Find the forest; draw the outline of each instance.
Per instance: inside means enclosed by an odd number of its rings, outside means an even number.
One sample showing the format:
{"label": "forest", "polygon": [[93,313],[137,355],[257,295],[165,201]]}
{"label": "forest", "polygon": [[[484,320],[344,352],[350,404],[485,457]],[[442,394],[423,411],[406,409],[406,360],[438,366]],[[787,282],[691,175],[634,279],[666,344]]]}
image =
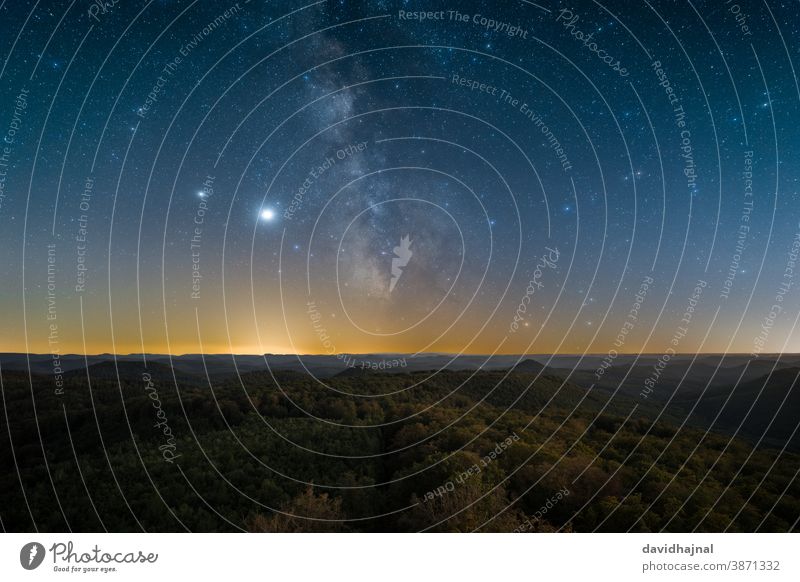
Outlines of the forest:
{"label": "forest", "polygon": [[253,371],[211,380],[200,369],[191,374],[156,362],[107,361],[63,373],[63,394],[48,374],[3,370],[0,422],[0,518],[4,531],[397,532],[651,532],[783,532],[796,530],[800,513],[800,457],[795,449],[720,430],[680,408],[639,400],[634,395],[578,386],[535,365],[508,370],[449,370],[388,373],[348,370],[325,380],[295,371]]}

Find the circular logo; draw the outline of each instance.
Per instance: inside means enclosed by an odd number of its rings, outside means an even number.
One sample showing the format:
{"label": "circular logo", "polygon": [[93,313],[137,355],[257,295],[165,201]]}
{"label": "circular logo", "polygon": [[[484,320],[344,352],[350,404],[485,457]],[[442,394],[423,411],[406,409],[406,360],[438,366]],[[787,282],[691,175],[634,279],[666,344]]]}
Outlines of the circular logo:
{"label": "circular logo", "polygon": [[30,542],[23,546],[20,552],[20,562],[23,568],[27,570],[33,570],[40,566],[45,557],[45,549],[43,545],[37,542]]}

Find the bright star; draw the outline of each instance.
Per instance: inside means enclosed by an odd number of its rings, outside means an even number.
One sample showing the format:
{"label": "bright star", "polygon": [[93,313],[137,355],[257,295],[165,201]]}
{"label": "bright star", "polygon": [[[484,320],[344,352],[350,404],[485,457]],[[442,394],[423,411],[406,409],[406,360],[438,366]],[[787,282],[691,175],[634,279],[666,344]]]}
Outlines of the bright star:
{"label": "bright star", "polygon": [[275,211],[269,208],[264,208],[266,209],[262,209],[260,216],[265,221],[272,221],[275,217]]}

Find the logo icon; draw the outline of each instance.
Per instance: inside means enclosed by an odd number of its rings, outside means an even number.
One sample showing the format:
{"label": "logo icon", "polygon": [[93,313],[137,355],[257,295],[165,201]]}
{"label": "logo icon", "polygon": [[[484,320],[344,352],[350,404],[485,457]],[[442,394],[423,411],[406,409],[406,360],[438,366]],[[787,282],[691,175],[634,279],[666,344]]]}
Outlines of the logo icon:
{"label": "logo icon", "polygon": [[23,546],[20,552],[20,562],[23,568],[27,570],[33,570],[40,566],[45,557],[45,549],[42,544],[35,542],[30,542]]}
{"label": "logo icon", "polygon": [[409,234],[401,238],[399,246],[394,247],[393,251],[396,258],[392,258],[391,275],[389,290],[391,294],[402,274],[402,269],[407,266],[413,254],[410,248],[412,242]]}

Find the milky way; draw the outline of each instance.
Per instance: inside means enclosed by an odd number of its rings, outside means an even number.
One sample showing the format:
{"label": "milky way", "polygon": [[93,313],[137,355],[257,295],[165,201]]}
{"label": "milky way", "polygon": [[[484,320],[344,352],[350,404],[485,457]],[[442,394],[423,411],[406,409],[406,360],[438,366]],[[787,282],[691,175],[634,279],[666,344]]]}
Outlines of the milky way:
{"label": "milky way", "polygon": [[[795,262],[800,240],[797,205],[799,88],[795,73],[798,16],[794,4],[713,2],[574,3],[490,2],[242,2],[234,3],[69,3],[3,6],[0,180],[3,351],[319,353],[337,352],[598,353],[736,352],[759,353],[797,350]],[[412,242],[398,277],[392,270],[403,237]],[[321,325],[330,341],[320,342]]]}

